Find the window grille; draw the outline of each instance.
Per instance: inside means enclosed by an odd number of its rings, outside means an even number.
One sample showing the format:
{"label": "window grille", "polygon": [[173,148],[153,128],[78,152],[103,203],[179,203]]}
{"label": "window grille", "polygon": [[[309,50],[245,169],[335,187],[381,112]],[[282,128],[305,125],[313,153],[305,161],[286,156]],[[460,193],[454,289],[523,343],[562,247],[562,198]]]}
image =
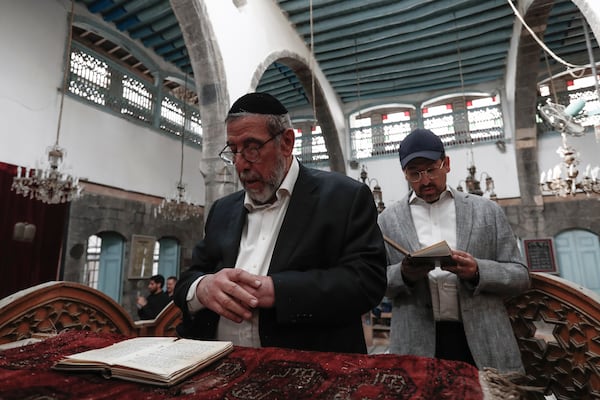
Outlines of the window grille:
{"label": "window grille", "polygon": [[304,132],[299,130],[295,130],[296,138],[293,153],[300,161],[306,164],[313,164],[326,163],[329,159],[323,134],[322,134],[320,126],[316,125],[314,129],[307,132]]}
{"label": "window grille", "polygon": [[[107,110],[148,125],[167,133],[179,136],[185,127],[185,139],[190,143],[197,146],[202,146],[202,128],[199,110],[192,105],[188,104],[184,113],[183,101],[170,94],[163,94],[161,100],[157,100],[158,87],[134,75],[125,68],[98,54],[81,44],[73,42],[71,53],[69,94]],[[183,120],[187,115],[187,121]]]}
{"label": "window grille", "polygon": [[[464,110],[454,110],[451,103],[421,109],[422,119],[422,127],[431,130],[440,136],[446,147],[475,142],[494,142],[505,136],[500,102],[497,96],[480,98],[467,102]],[[365,123],[366,117],[356,121],[356,126],[350,129],[351,158],[359,159],[396,154],[401,142],[407,134],[418,127],[417,120],[410,117],[410,113],[398,113],[390,118],[384,118],[385,123],[379,124]]]}

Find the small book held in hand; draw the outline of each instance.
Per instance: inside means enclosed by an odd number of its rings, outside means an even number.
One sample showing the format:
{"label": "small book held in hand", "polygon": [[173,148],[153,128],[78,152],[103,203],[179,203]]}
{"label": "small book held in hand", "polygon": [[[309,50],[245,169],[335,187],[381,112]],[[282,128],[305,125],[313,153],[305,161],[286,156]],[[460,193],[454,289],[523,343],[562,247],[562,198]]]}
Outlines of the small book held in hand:
{"label": "small book held in hand", "polygon": [[86,351],[68,356],[57,362],[52,368],[57,370],[72,371],[97,371],[107,378],[115,378],[167,387],[178,383],[189,376],[228,354],[233,350],[233,343],[225,341],[204,341],[171,337],[140,337],[125,340],[103,348]]}
{"label": "small book held in hand", "polygon": [[391,246],[403,254],[410,259],[411,263],[428,267],[435,267],[436,260],[440,262],[440,267],[456,265],[456,263],[451,256],[451,250],[446,241],[441,241],[411,253],[407,250],[386,236],[384,236],[384,240]]}

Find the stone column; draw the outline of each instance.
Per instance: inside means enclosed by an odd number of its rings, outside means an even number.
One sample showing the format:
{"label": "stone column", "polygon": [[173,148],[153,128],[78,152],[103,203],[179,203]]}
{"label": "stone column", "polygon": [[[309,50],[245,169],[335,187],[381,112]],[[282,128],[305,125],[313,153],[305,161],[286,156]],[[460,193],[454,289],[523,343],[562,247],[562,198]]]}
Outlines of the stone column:
{"label": "stone column", "polygon": [[[202,158],[200,162],[200,170],[205,180],[205,210],[208,211],[214,200],[234,191],[237,186],[235,173],[232,167],[226,167],[218,154],[225,144],[225,129],[224,120],[228,110],[230,101],[228,95],[226,75],[220,50],[204,2],[192,0],[170,0],[171,6],[180,26],[192,64],[198,97],[203,132],[202,149]],[[222,168],[229,168],[229,171],[224,172]]]}

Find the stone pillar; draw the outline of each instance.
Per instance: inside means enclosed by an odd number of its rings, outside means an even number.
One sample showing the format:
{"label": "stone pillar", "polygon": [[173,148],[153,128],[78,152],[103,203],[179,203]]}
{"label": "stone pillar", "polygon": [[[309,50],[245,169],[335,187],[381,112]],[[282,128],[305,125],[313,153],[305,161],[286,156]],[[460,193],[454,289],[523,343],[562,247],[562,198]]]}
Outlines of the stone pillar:
{"label": "stone pillar", "polygon": [[[214,200],[234,191],[238,185],[235,173],[232,167],[227,167],[217,155],[225,144],[225,127],[224,122],[230,103],[226,86],[227,82],[222,57],[204,2],[192,0],[170,0],[171,6],[180,26],[192,64],[198,97],[203,132],[202,151],[202,157],[199,168],[205,180],[205,210],[209,210]],[[229,168],[228,172],[222,169]]]}
{"label": "stone pillar", "polygon": [[[539,63],[542,52],[538,44],[525,28],[522,28],[518,47],[515,83],[515,147],[521,206],[521,212],[519,218],[519,233],[521,237],[537,237],[546,236],[543,199],[539,185],[539,167],[537,161],[538,146],[537,139],[536,114],[537,110],[537,87]],[[543,1],[534,1],[528,9],[525,15],[525,20],[538,37],[543,37],[546,27],[548,16],[554,3]]]}

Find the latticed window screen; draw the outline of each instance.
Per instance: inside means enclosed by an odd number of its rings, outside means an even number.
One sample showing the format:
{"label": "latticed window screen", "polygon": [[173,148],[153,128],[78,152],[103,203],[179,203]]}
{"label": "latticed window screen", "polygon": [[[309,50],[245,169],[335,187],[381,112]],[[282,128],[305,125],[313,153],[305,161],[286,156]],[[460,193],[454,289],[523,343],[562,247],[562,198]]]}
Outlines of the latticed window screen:
{"label": "latticed window screen", "polygon": [[[500,100],[496,95],[467,101],[463,110],[455,110],[451,103],[421,108],[421,126],[432,131],[440,136],[446,147],[474,142],[493,142],[505,137]],[[350,135],[352,158],[357,159],[396,154],[399,145],[406,135],[418,126],[418,121],[407,112],[400,112],[396,117],[386,118],[382,124],[372,124],[369,118],[361,118],[354,121],[354,125],[350,130]]]}
{"label": "latticed window screen", "polygon": [[300,161],[306,164],[315,163],[326,163],[329,159],[328,151],[325,144],[325,140],[320,126],[318,125],[312,127],[312,129],[307,131],[302,131],[295,128],[295,136],[296,138],[294,146],[293,153]]}
{"label": "latticed window screen", "polygon": [[202,128],[199,110],[195,107],[188,104],[184,109],[184,102],[168,93],[162,95],[161,99],[157,100],[158,87],[154,84],[139,78],[121,66],[109,60],[80,44],[74,41],[71,53],[69,93],[79,98],[116,113],[127,116],[174,135],[180,136],[185,129],[185,139],[190,143],[200,146],[202,142]]}
{"label": "latticed window screen", "polygon": [[71,79],[69,85],[69,92],[91,102],[101,105],[106,105],[106,94],[110,84],[110,71],[107,63],[90,55],[79,49],[74,48],[71,53],[71,62],[70,66],[71,72]]}

